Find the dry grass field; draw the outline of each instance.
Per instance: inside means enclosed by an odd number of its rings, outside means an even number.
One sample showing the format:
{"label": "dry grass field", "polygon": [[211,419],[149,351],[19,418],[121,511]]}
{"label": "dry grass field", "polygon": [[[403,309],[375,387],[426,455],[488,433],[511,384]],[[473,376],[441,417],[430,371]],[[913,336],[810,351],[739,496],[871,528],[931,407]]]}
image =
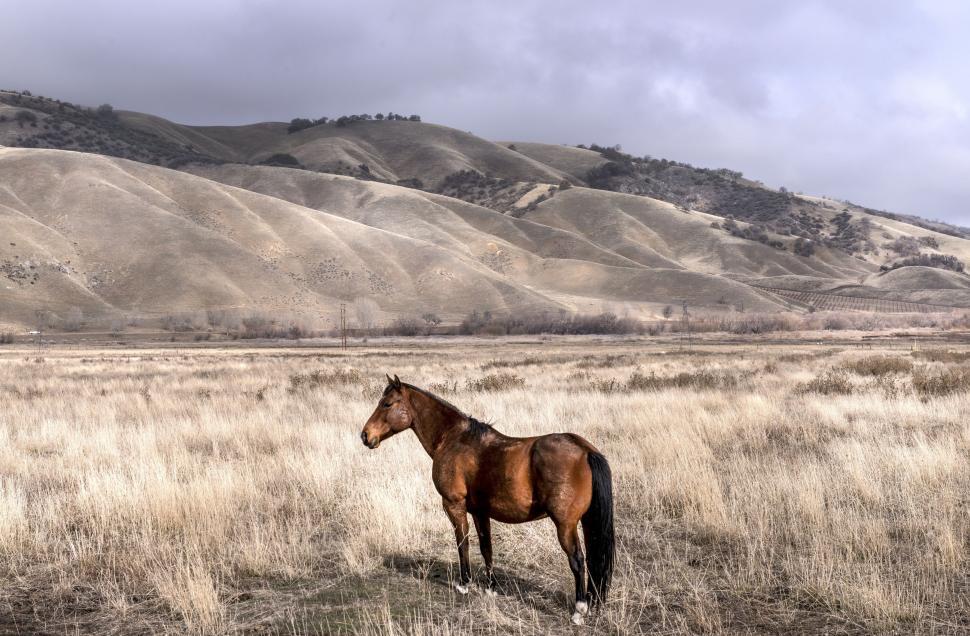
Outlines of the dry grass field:
{"label": "dry grass field", "polygon": [[[638,341],[552,339],[518,343],[490,341],[327,349],[0,350],[0,633],[344,633],[415,634],[500,633],[970,633],[970,464],[970,352],[951,346],[863,350],[849,344],[699,345],[692,351]],[[494,525],[499,596],[457,596],[447,583],[457,570],[453,536],[430,480],[430,461],[413,435],[405,433],[369,452],[357,437],[379,394],[385,370],[433,391],[511,435],[573,430],[596,444],[613,463],[619,563],[610,604],[580,629],[568,625],[573,582],[549,520],[520,526]],[[473,571],[482,566],[473,540]]]}

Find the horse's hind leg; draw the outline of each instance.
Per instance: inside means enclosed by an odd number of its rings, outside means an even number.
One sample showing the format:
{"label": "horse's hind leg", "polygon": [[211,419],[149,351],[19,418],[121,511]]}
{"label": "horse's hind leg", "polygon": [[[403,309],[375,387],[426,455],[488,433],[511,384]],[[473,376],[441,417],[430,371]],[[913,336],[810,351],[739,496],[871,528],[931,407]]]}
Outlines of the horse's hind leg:
{"label": "horse's hind leg", "polygon": [[585,559],[578,533],[578,519],[567,521],[561,521],[554,519],[557,529],[557,534],[560,544],[568,559],[570,568],[574,576],[576,593],[575,608],[572,618],[573,624],[583,624],[583,617],[588,611],[585,565]]}
{"label": "horse's hind leg", "polygon": [[486,593],[494,594],[495,582],[493,574],[493,561],[491,535],[490,519],[487,515],[477,514],[473,514],[473,518],[478,537],[480,550],[484,561],[486,574]]}

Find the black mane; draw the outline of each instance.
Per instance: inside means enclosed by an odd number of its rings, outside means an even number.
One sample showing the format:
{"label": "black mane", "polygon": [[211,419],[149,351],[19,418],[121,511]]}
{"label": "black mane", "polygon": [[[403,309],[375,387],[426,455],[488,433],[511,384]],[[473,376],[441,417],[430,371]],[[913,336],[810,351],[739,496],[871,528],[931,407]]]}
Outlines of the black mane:
{"label": "black mane", "polygon": [[494,430],[492,425],[478,420],[473,417],[468,417],[469,429],[472,433],[479,437],[481,437]]}

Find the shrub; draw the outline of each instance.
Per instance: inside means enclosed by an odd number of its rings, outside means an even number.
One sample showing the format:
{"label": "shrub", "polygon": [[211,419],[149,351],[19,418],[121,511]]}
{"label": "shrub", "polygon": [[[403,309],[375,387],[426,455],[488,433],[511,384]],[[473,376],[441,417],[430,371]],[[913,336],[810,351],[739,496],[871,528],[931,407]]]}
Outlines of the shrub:
{"label": "shrub", "polygon": [[339,369],[331,371],[317,370],[303,374],[294,374],[289,377],[289,385],[288,392],[293,393],[303,390],[309,390],[324,387],[331,387],[356,384],[368,384],[367,380],[362,373],[355,369],[349,369],[343,370]]}
{"label": "shrub", "polygon": [[419,335],[422,330],[421,324],[417,319],[406,317],[396,318],[384,331],[385,335],[389,335],[411,337]]}
{"label": "shrub", "polygon": [[274,317],[261,312],[255,312],[241,318],[242,330],[233,334],[234,338],[247,339],[270,338],[277,339],[299,339],[311,335],[310,330],[295,319]]}
{"label": "shrub", "polygon": [[596,378],[591,381],[591,388],[599,392],[606,393],[620,393],[628,390],[626,386],[621,382],[614,378]]}
{"label": "shrub", "polygon": [[847,395],[852,393],[854,388],[846,373],[843,369],[831,369],[824,372],[801,387],[801,392],[810,393],[815,393],[825,395]]}
{"label": "shrub", "polygon": [[261,165],[302,168],[302,164],[292,155],[285,153],[276,153],[265,159],[260,162]]}
{"label": "shrub", "polygon": [[82,310],[77,307],[72,307],[67,313],[63,321],[62,326],[63,330],[67,332],[76,332],[81,330],[84,325],[84,319]]}
{"label": "shrub", "polygon": [[609,161],[601,165],[593,168],[588,171],[585,178],[586,181],[591,188],[610,190],[613,184],[613,180],[619,177],[632,176],[636,173],[632,164],[624,162]]}
{"label": "shrub", "polygon": [[527,358],[516,360],[492,360],[484,363],[479,367],[484,371],[500,368],[505,368],[527,366],[533,366],[540,365],[546,362],[544,359],[536,357],[527,357]]}
{"label": "shrub", "polygon": [[793,245],[793,252],[797,255],[805,257],[809,257],[813,255],[815,251],[815,245],[813,241],[800,238],[798,238]]}
{"label": "shrub", "polygon": [[193,331],[201,326],[197,316],[189,314],[170,314],[162,317],[160,320],[162,328],[167,331],[178,332],[184,332]]}
{"label": "shrub", "polygon": [[919,369],[913,373],[913,389],[921,396],[925,398],[930,397],[945,396],[953,393],[970,391],[970,370],[961,368],[948,368],[937,371]]}
{"label": "shrub", "polygon": [[745,239],[759,242],[779,250],[785,250],[784,244],[780,241],[776,239],[771,239],[769,235],[759,226],[754,224],[750,224],[745,227],[740,227],[734,219],[729,218],[723,222],[723,228],[733,236]]}
{"label": "shrub", "polygon": [[911,236],[902,236],[894,240],[883,244],[884,248],[901,256],[914,256],[919,254],[921,245],[920,241]]}
{"label": "shrub", "polygon": [[7,344],[13,344],[15,341],[14,334],[9,332],[0,333],[0,345]]}
{"label": "shrub", "polygon": [[415,178],[408,178],[406,179],[401,179],[396,182],[396,186],[397,185],[414,189],[424,189],[424,184],[421,179]]}
{"label": "shrub", "polygon": [[623,334],[640,333],[644,327],[638,320],[620,318],[609,312],[593,315],[571,315],[567,314],[551,315],[544,314],[523,316],[519,317],[510,315],[496,316],[487,311],[481,313],[474,311],[459,324],[458,332],[467,335],[505,335],[549,334],[566,335],[604,334]]}
{"label": "shrub", "polygon": [[37,116],[33,112],[24,110],[20,110],[14,115],[14,119],[18,124],[22,128],[25,123],[34,124],[37,122]]}
{"label": "shrub", "polygon": [[625,385],[626,389],[632,391],[656,391],[673,388],[686,388],[698,390],[712,389],[733,388],[740,384],[742,376],[716,372],[708,370],[699,370],[692,372],[684,372],[671,376],[659,376],[652,372],[648,375],[638,372],[632,374]]}
{"label": "shrub", "polygon": [[918,266],[929,267],[948,270],[960,273],[965,272],[965,267],[963,263],[954,256],[950,255],[934,254],[920,254],[894,263],[891,265],[884,265],[879,268],[883,271],[891,271],[902,267],[911,266]]}
{"label": "shrub", "polygon": [[961,363],[970,361],[970,351],[929,350],[915,351],[911,355],[917,358],[935,362],[942,362]]}
{"label": "shrub", "polygon": [[477,380],[469,380],[466,385],[468,390],[480,392],[488,392],[508,390],[519,388],[525,386],[525,379],[513,373],[496,373],[486,375]]}
{"label": "shrub", "polygon": [[910,372],[913,368],[913,364],[911,360],[899,357],[883,356],[870,356],[856,360],[843,363],[842,368],[860,375],[875,376],[881,376],[891,374]]}
{"label": "shrub", "polygon": [[118,116],[111,105],[106,103],[106,104],[99,105],[95,111],[96,116],[103,121],[111,123],[117,122]]}
{"label": "shrub", "polygon": [[314,122],[312,120],[304,118],[295,118],[291,120],[286,133],[291,134],[314,126]]}
{"label": "shrub", "polygon": [[442,321],[440,317],[433,313],[428,312],[422,315],[422,319],[425,323],[426,329],[426,334],[430,336],[434,329],[434,328],[438,326]]}
{"label": "shrub", "polygon": [[458,392],[458,381],[453,381],[450,385],[446,382],[430,383],[428,386],[428,391],[436,395],[453,394]]}

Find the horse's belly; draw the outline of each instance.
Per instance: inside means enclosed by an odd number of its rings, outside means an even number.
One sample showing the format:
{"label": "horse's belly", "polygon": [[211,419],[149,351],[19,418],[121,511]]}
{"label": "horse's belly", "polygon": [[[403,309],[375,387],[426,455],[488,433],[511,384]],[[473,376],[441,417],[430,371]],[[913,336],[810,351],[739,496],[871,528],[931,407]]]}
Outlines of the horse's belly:
{"label": "horse's belly", "polygon": [[511,514],[501,511],[493,510],[489,512],[489,517],[495,520],[503,523],[514,524],[529,522],[547,517],[546,512],[539,512],[523,514],[516,511]]}
{"label": "horse's belly", "polygon": [[505,523],[522,523],[546,517],[546,511],[532,500],[532,497],[516,496],[507,494],[501,495],[486,493],[479,493],[469,497],[468,508],[470,512],[484,514],[497,521]]}

